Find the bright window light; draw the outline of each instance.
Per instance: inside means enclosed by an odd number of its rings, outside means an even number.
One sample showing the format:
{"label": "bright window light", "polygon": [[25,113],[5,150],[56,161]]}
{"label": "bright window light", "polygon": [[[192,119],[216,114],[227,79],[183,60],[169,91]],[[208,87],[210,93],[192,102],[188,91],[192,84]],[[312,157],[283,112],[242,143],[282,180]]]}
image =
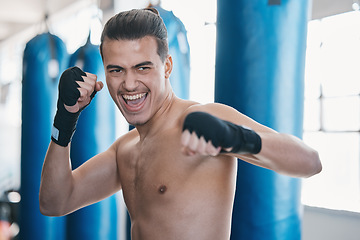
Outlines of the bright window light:
{"label": "bright window light", "polygon": [[217,7],[216,0],[202,0],[196,1],[186,0],[180,1],[166,0],[162,0],[161,5],[164,9],[173,11],[174,15],[180,19],[185,26],[190,47],[190,66],[191,70],[190,81],[190,100],[196,101],[202,103],[214,102],[215,70],[216,24],[216,15]]}
{"label": "bright window light", "polygon": [[360,61],[360,18],[360,12],[355,11],[309,22],[308,29],[308,44],[306,66],[304,128],[304,141],[319,151],[323,166],[323,170],[320,174],[303,181],[303,187],[302,202],[307,205],[332,209],[360,212],[360,88],[360,73],[358,65]]}

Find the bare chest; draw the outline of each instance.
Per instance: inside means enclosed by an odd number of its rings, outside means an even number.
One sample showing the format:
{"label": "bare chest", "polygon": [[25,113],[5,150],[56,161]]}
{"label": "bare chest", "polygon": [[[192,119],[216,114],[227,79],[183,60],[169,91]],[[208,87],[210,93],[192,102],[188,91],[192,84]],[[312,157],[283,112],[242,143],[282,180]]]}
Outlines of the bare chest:
{"label": "bare chest", "polygon": [[[168,133],[149,139],[145,142],[134,144],[122,157],[124,158],[119,163],[120,179],[123,191],[124,199],[132,219],[152,219],[156,216],[156,222],[161,225],[165,225],[170,222],[168,216],[177,216],[177,219],[183,219],[185,223],[192,219],[201,216],[206,212],[211,213],[207,209],[219,209],[216,211],[221,212],[219,206],[226,207],[228,211],[231,207],[234,192],[236,165],[236,161],[231,161],[225,157],[220,157],[186,156],[182,151],[180,141],[180,135],[175,132],[169,131]],[[220,217],[216,214],[216,218]]]}
{"label": "bare chest", "polygon": [[119,169],[121,178],[121,182],[125,200],[127,203],[128,207],[140,201],[143,201],[148,203],[153,201],[171,197],[177,192],[186,184],[188,177],[194,170],[193,166],[194,159],[185,156],[181,151],[180,136],[173,131],[169,131],[168,133],[147,139],[143,142],[134,144],[123,156],[123,158],[119,165]]}

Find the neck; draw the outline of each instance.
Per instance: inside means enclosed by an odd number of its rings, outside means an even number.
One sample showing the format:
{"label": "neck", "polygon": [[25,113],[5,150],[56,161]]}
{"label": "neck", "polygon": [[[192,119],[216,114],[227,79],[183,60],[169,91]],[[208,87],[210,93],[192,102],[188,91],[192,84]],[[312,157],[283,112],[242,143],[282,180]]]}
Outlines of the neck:
{"label": "neck", "polygon": [[140,139],[144,139],[147,136],[158,132],[161,128],[165,127],[168,122],[167,119],[167,115],[169,115],[171,108],[173,104],[176,99],[176,95],[171,90],[164,100],[161,106],[151,119],[146,123],[142,125],[139,125],[135,126],[140,135]]}

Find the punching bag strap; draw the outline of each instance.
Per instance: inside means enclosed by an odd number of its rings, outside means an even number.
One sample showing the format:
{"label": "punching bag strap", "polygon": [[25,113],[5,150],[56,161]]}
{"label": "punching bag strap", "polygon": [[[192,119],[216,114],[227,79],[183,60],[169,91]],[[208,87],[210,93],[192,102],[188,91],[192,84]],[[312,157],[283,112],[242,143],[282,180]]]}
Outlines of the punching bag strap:
{"label": "punching bag strap", "polygon": [[48,73],[54,83],[55,83],[59,75],[60,70],[59,67],[58,56],[57,52],[55,36],[50,33],[48,33],[49,40],[50,54],[50,60],[48,64]]}

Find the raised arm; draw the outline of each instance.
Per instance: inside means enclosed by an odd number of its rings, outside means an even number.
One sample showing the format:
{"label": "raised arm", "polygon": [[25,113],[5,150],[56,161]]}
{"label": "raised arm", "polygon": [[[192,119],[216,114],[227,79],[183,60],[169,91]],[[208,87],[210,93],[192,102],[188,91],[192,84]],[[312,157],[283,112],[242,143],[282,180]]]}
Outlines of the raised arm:
{"label": "raised arm", "polygon": [[[296,137],[288,134],[282,134],[260,124],[231,108],[220,104],[212,104],[203,106],[195,106],[190,109],[184,122],[184,131],[182,135],[182,142],[185,154],[198,154],[215,156],[218,154],[224,154],[231,155],[253,164],[266,168],[271,169],[279,173],[295,177],[308,177],[320,172],[322,168],[318,153]],[[191,112],[196,112],[200,111],[200,114]],[[203,119],[198,120],[199,117]]]}
{"label": "raised arm", "polygon": [[47,152],[43,166],[41,178],[40,191],[40,211],[45,215],[57,216],[64,215],[82,207],[103,199],[120,188],[120,183],[118,179],[115,144],[105,152],[94,157],[72,172],[71,164],[69,158],[70,152],[70,148],[69,144],[76,127],[78,117],[82,109],[86,107],[94,96],[96,92],[101,90],[103,85],[101,82],[97,82],[96,75],[84,72],[78,68],[68,68],[62,75],[59,84],[59,96],[51,139],[52,139]]}

